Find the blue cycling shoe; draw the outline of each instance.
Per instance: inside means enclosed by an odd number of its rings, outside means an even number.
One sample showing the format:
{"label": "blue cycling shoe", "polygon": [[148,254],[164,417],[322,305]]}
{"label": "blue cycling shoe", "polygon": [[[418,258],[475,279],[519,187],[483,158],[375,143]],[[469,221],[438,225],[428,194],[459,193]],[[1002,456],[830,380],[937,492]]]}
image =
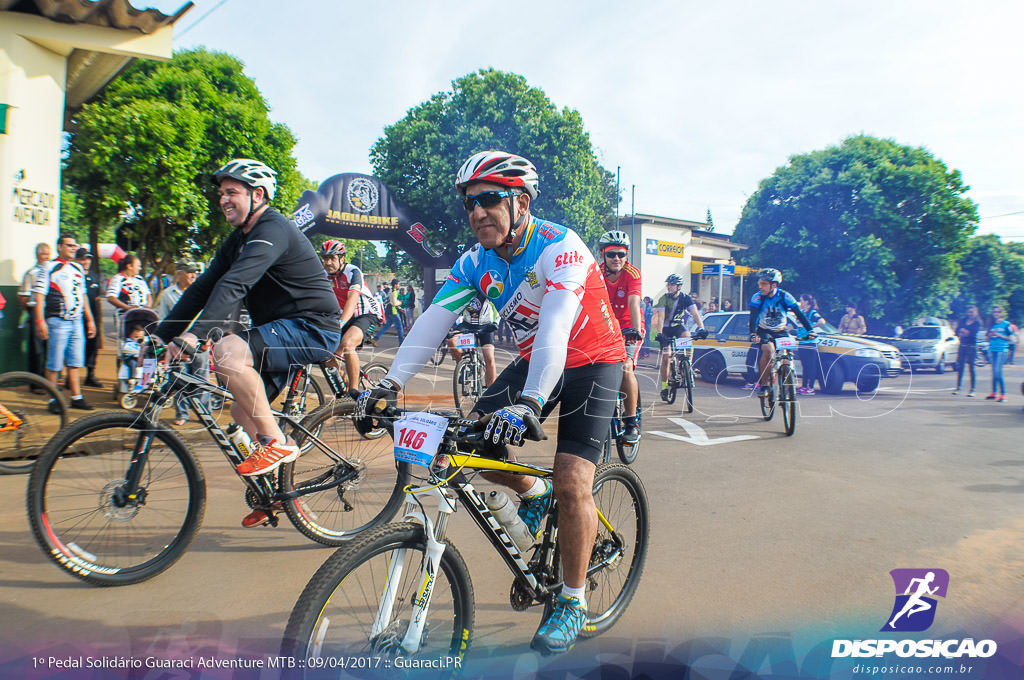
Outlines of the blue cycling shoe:
{"label": "blue cycling shoe", "polygon": [[568,598],[559,593],[551,614],[541,625],[537,631],[531,643],[532,649],[545,655],[568,652],[573,646],[580,632],[583,628],[587,620],[587,611],[577,598]]}
{"label": "blue cycling shoe", "polygon": [[545,490],[541,493],[533,496],[522,497],[518,510],[518,515],[524,522],[532,535],[536,538],[540,531],[543,518],[550,509],[553,497],[552,486],[550,482],[544,479]]}

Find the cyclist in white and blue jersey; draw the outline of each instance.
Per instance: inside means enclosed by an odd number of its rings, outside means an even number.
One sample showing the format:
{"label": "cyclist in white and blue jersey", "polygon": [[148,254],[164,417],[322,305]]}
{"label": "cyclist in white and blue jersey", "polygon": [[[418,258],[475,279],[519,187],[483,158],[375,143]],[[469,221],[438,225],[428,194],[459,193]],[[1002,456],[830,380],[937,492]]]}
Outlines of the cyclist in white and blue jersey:
{"label": "cyclist in white and blue jersey", "polygon": [[751,341],[760,345],[759,384],[758,396],[767,396],[773,377],[768,369],[771,364],[775,350],[773,342],[776,337],[788,336],[787,323],[787,313],[791,312],[810,334],[814,329],[803,313],[796,299],[789,293],[779,288],[782,278],[781,272],[776,269],[765,269],[758,272],[758,292],[754,294],[750,301],[750,315],[749,326]]}
{"label": "cyclist in white and blue jersey", "polygon": [[536,477],[487,472],[487,478],[516,490],[521,499],[519,514],[535,537],[554,496],[559,512],[558,540],[564,581],[551,612],[538,629],[530,646],[544,654],[569,651],[587,620],[586,575],[598,522],[592,483],[617,400],[626,350],[601,273],[588,247],[574,230],[531,216],[530,207],[539,192],[536,167],[524,157],[494,150],[471,155],[456,174],[456,186],[478,242],[458,259],[440,292],[411,330],[381,385],[363,394],[357,406],[357,425],[362,428],[380,400],[394,404],[399,390],[425,364],[459,313],[480,293],[490,300],[511,328],[521,355],[502,371],[473,408],[473,415],[487,418],[486,438],[496,444],[521,444],[525,438],[544,438],[540,422],[560,404],[553,486]]}

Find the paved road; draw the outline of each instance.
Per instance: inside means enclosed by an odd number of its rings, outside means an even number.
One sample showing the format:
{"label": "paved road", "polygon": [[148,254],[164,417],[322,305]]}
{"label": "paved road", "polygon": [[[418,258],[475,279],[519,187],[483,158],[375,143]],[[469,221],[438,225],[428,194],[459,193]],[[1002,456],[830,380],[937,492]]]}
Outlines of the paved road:
{"label": "paved road", "polygon": [[[470,660],[470,675],[531,677],[539,667],[552,676],[579,674],[600,666],[620,666],[630,675],[669,669],[678,677],[681,660],[702,655],[695,667],[726,678],[741,658],[748,667],[783,668],[807,668],[815,656],[808,651],[837,637],[875,638],[893,605],[892,568],[938,567],[951,573],[950,589],[929,635],[995,637],[1007,651],[1024,637],[1024,458],[1021,384],[1024,368],[1007,367],[1010,401],[1004,404],[950,395],[950,376],[906,375],[885,382],[872,398],[854,395],[801,397],[797,433],[785,438],[780,420],[763,422],[756,402],[736,383],[698,386],[695,413],[686,414],[657,400],[652,368],[643,369],[646,434],[636,467],[648,488],[653,520],[646,572],[633,604],[612,632],[551,661],[528,653],[528,641],[539,621],[539,611],[512,612],[507,605],[509,572],[457,515],[450,534],[469,562],[477,598],[477,623]],[[185,658],[262,658],[275,652],[288,614],[304,584],[330,552],[307,541],[285,521],[277,528],[242,529],[238,523],[245,510],[238,481],[212,446],[200,449],[209,489],[206,518],[196,541],[176,565],[152,581],[124,588],[96,588],[79,583],[50,564],[32,539],[24,511],[25,477],[0,477],[0,493],[11,501],[0,512],[0,621],[3,625],[0,677],[25,677],[26,655]],[[413,385],[412,391],[445,400],[451,377],[450,361]],[[93,677],[181,677],[143,670],[104,672]],[[554,447],[549,443],[523,450],[525,460],[548,461]],[[210,677],[274,677],[269,671],[224,672]],[[773,649],[765,661],[756,650]]]}

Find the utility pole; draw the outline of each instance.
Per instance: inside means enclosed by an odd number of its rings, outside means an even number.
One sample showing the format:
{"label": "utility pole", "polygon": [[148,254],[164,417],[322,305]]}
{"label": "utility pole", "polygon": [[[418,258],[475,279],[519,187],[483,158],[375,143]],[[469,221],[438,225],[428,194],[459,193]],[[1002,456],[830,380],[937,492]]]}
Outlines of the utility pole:
{"label": "utility pole", "polygon": [[620,188],[620,184],[621,166],[617,166],[616,181],[616,203],[615,201],[616,209],[616,230],[620,229],[619,228],[619,210]]}

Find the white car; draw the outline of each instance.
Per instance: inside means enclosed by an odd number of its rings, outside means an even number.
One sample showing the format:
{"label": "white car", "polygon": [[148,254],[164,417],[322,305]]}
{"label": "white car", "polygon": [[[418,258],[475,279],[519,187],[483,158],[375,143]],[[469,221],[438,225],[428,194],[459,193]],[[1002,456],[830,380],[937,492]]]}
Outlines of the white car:
{"label": "white car", "polygon": [[940,374],[944,372],[947,366],[953,367],[957,359],[960,345],[959,339],[948,325],[921,325],[907,328],[899,339],[892,342],[900,350],[903,367],[909,370],[933,369]]}

